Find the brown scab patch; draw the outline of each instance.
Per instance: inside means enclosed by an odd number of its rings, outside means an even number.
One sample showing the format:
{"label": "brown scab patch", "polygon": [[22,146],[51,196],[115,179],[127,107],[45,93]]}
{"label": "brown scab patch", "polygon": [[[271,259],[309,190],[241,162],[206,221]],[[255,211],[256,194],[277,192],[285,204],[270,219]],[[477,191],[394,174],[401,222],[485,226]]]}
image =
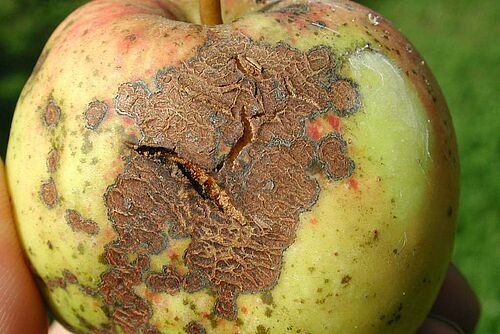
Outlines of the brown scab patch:
{"label": "brown scab patch", "polygon": [[99,101],[92,101],[88,106],[86,110],[84,115],[86,123],[85,127],[92,130],[96,130],[100,125],[106,116],[108,112],[108,106],[105,102]]}
{"label": "brown scab patch", "polygon": [[189,334],[206,334],[206,331],[204,327],[199,323],[195,321],[190,321],[192,322],[189,322],[185,329],[186,333]]}
{"label": "brown scab patch", "polygon": [[183,278],[175,268],[169,266],[165,266],[162,273],[156,273],[149,275],[146,281],[148,288],[154,291],[159,292],[166,292],[170,294],[174,294],[180,290],[182,283]]}
{"label": "brown scab patch", "polygon": [[270,329],[265,327],[266,326],[260,325],[258,325],[256,329],[256,334],[268,334],[270,333]]}
{"label": "brown scab patch", "polygon": [[42,201],[48,208],[52,208],[56,206],[58,203],[58,194],[54,180],[51,178],[41,184],[40,195]]}
{"label": "brown scab patch", "polygon": [[56,277],[58,278],[50,279],[46,280],[45,285],[50,289],[61,288],[65,288],[66,286],[66,282],[63,277]]}
{"label": "brown scab patch", "polygon": [[66,269],[64,270],[63,271],[63,277],[66,284],[77,284],[78,282],[78,280],[76,276],[68,270]]}
{"label": "brown scab patch", "polygon": [[350,275],[347,275],[343,276],[341,280],[341,284],[346,285],[351,281],[352,277]]}
{"label": "brown scab patch", "polygon": [[46,164],[47,165],[47,169],[49,173],[55,173],[57,169],[59,161],[60,155],[59,157],[59,153],[57,149],[53,149],[49,152]]}
{"label": "brown scab patch", "polygon": [[91,296],[95,296],[97,294],[97,290],[91,287],[81,285],[80,288],[81,291],[85,294]]}
{"label": "brown scab patch", "polygon": [[[138,145],[129,144],[130,153],[125,168],[105,194],[106,206],[117,237],[107,245],[104,258],[109,268],[101,277],[99,292],[110,309],[112,320],[128,334],[147,328],[152,312],[149,302],[135,292],[135,287],[143,283],[153,291],[174,294],[181,290],[192,292],[204,288],[216,293],[215,316],[232,320],[237,319],[236,300],[241,293],[266,293],[275,286],[281,272],[283,252],[294,242],[300,214],[311,209],[318,199],[320,188],[318,181],[311,173],[311,164],[316,164],[319,171],[331,181],[349,178],[356,166],[347,155],[346,144],[339,132],[327,134],[317,142],[306,135],[305,122],[314,116],[333,111],[343,117],[359,109],[360,101],[355,84],[335,73],[335,56],[327,47],[319,47],[303,53],[284,44],[274,46],[256,43],[239,35],[211,32],[193,59],[157,72],[155,91],[150,91],[144,82],[123,83],[118,89],[115,106],[118,113],[133,118],[143,135]],[[187,272],[172,265],[164,267],[162,272],[149,272],[149,256],[167,249],[169,238],[192,238],[183,258]]]}
{"label": "brown scab patch", "polygon": [[96,222],[92,220],[83,218],[76,210],[70,209],[66,210],[65,219],[69,226],[75,231],[80,231],[86,233],[90,235],[95,235],[99,232],[99,228]]}
{"label": "brown scab patch", "polygon": [[56,127],[59,122],[61,115],[61,111],[60,107],[56,104],[54,100],[50,99],[45,109],[43,116],[44,122],[47,127],[51,128]]}
{"label": "brown scab patch", "polygon": [[336,112],[342,116],[349,114],[358,109],[360,104],[359,95],[355,89],[353,88],[353,84],[346,80],[338,80],[332,84],[331,88],[333,93],[332,96],[332,102]]}
{"label": "brown scab patch", "polygon": [[309,13],[310,9],[308,5],[304,4],[292,4],[285,7],[279,9],[278,12],[283,13],[288,13],[296,15],[306,14]]}
{"label": "brown scab patch", "polygon": [[331,134],[320,142],[318,150],[318,158],[325,164],[324,169],[330,179],[341,179],[345,177],[345,175],[351,175],[354,168],[354,162],[346,156],[346,142],[340,138],[335,134]]}
{"label": "brown scab patch", "polygon": [[80,284],[77,276],[67,269],[63,269],[62,276],[49,279],[43,281],[46,286],[50,289],[61,288],[65,288],[70,285],[78,285],[81,291],[84,293],[92,296],[96,294],[96,292],[93,288]]}

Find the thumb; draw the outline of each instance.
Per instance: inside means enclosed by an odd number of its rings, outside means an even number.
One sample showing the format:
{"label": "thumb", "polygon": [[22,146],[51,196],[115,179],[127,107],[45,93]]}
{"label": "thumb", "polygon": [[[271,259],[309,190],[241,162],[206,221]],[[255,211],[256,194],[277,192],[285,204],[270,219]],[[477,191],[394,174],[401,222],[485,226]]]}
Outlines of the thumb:
{"label": "thumb", "polygon": [[21,248],[19,244],[13,221],[8,193],[5,178],[5,171],[3,163],[0,158],[0,302],[0,333],[45,333],[47,330],[47,320],[46,315],[41,298],[28,268],[25,262]]}
{"label": "thumb", "polygon": [[417,333],[418,334],[465,334],[465,332],[456,324],[452,321],[442,317],[433,315],[429,315],[429,316],[425,321]]}

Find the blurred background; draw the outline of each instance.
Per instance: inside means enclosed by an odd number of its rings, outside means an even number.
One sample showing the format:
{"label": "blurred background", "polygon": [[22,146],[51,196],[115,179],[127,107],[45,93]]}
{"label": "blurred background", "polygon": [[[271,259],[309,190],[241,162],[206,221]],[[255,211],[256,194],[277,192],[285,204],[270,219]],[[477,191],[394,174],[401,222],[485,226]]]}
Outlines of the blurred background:
{"label": "blurred background", "polygon": [[[479,296],[482,304],[482,316],[477,333],[500,333],[500,96],[500,1],[494,0],[471,1],[466,0],[364,0],[359,2],[378,11],[403,32],[422,54],[433,71],[447,99],[453,118],[458,139],[461,164],[461,198],[457,236],[453,260],[464,273]],[[0,156],[5,157],[11,118],[19,95],[49,35],[66,15],[85,1],[81,0],[0,0]]]}

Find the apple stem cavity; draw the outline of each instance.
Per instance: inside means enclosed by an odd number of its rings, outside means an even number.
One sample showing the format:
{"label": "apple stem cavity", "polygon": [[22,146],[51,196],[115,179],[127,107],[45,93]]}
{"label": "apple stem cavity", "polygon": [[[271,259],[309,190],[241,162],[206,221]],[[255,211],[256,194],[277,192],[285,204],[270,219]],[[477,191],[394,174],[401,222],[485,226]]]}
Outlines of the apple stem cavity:
{"label": "apple stem cavity", "polygon": [[199,2],[200,16],[202,24],[207,25],[216,25],[223,24],[222,16],[221,11],[221,5],[220,0],[200,0]]}

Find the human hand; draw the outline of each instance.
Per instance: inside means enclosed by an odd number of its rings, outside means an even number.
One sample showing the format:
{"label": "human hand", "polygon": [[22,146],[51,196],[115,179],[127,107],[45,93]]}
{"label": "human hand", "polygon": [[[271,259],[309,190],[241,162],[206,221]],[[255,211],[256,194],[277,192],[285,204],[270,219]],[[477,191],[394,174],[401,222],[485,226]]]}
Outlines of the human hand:
{"label": "human hand", "polygon": [[[0,160],[0,315],[0,333],[9,334],[35,334],[40,333],[61,334],[71,334],[59,324],[52,325],[49,330],[45,309],[39,292],[29,270],[18,241],[11,212],[10,203],[6,187],[3,163]],[[449,334],[472,333],[479,318],[480,308],[477,298],[467,282],[454,265],[450,264],[447,275],[438,297],[428,317],[419,330],[417,334]]]}

